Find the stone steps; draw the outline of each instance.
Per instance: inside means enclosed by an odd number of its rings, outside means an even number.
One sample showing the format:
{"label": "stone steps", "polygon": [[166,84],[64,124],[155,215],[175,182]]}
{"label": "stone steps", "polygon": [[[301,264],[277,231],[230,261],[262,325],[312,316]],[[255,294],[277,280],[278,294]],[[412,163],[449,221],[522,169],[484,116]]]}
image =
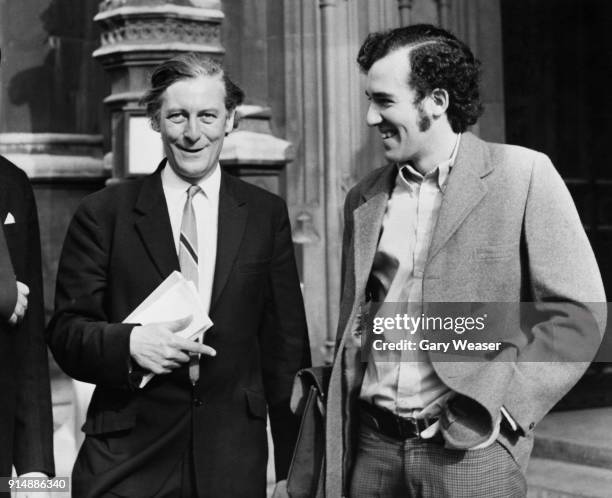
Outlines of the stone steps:
{"label": "stone steps", "polygon": [[531,458],[527,474],[528,488],[529,488],[527,498],[612,498],[612,470],[549,459]]}
{"label": "stone steps", "polygon": [[527,474],[528,498],[612,498],[612,407],[550,413],[537,427],[534,448]]}

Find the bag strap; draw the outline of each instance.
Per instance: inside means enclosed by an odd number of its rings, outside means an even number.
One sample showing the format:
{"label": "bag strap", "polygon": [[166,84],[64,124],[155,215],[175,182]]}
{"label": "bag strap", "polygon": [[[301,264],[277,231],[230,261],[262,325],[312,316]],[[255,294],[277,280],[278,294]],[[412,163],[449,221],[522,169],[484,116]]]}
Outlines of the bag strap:
{"label": "bag strap", "polygon": [[318,366],[299,370],[295,377],[292,392],[290,405],[293,413],[299,416],[303,413],[311,387],[315,388],[317,392],[317,401],[322,409],[329,385],[329,381],[331,374],[331,366]]}

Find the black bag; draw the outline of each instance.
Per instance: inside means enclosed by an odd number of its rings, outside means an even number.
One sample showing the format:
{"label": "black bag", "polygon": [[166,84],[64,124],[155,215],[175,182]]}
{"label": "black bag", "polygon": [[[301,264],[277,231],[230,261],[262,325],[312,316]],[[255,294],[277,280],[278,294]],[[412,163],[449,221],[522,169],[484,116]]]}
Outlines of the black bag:
{"label": "black bag", "polygon": [[295,377],[291,402],[291,408],[296,415],[301,416],[301,421],[298,436],[287,479],[287,490],[290,498],[318,498],[324,496],[325,427],[325,400],[331,372],[331,366],[322,366],[300,370]]}

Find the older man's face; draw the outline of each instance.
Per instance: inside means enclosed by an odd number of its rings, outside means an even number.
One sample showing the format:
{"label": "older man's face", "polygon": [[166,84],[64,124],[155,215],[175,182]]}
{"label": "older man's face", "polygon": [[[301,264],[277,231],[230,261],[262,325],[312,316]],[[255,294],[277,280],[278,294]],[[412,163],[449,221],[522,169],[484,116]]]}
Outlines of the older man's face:
{"label": "older man's face", "polygon": [[392,162],[402,163],[412,161],[417,161],[428,153],[429,138],[427,132],[431,123],[431,118],[427,116],[420,105],[415,103],[417,97],[416,93],[408,84],[409,70],[408,49],[399,49],[376,61],[371,67],[367,74],[366,93],[370,101],[366,119],[369,126],[377,128],[383,142],[386,158]]}
{"label": "older man's face", "polygon": [[167,88],[162,97],[162,103],[159,116],[159,130],[161,134],[165,153],[169,164],[178,176],[189,182],[194,183],[210,175],[217,166],[225,135],[233,129],[234,112],[229,112],[225,107],[225,88],[221,76],[199,76],[178,81]]}

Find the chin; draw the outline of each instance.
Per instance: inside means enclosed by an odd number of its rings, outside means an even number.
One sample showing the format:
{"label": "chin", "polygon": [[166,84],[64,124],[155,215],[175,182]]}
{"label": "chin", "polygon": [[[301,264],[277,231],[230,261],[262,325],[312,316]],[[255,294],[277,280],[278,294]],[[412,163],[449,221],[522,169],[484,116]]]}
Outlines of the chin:
{"label": "chin", "polygon": [[398,162],[399,160],[398,154],[391,151],[387,152],[386,151],[384,155],[386,159],[391,162]]}

